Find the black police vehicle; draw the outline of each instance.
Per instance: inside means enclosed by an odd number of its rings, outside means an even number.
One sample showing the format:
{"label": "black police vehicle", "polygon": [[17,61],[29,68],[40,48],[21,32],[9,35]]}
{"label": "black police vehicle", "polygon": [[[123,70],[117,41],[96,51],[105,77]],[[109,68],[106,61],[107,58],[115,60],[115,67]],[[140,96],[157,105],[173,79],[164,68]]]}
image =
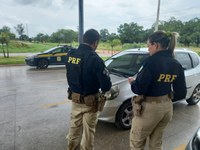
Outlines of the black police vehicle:
{"label": "black police vehicle", "polygon": [[39,69],[45,69],[50,65],[63,65],[65,64],[67,52],[71,49],[76,49],[72,47],[67,45],[59,45],[43,52],[38,53],[31,56],[25,58],[25,61],[27,65],[32,66],[36,66],[38,70]]}

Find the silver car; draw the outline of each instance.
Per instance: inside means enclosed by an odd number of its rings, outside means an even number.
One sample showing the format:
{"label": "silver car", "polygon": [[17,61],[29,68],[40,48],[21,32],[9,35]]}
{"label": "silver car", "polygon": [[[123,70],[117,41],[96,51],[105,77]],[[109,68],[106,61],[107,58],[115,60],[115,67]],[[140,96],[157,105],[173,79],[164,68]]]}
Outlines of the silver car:
{"label": "silver car", "polygon": [[[138,49],[131,49],[125,50],[111,57],[105,61],[105,63],[110,73],[111,80],[113,85],[111,89],[107,94],[108,100],[107,100],[103,111],[100,113],[99,120],[114,123],[119,127],[123,129],[131,129],[131,121],[133,116],[132,111],[131,99],[135,94],[131,90],[130,85],[127,78],[131,76],[135,76],[145,59],[150,56],[147,48],[140,48]],[[197,104],[200,100],[200,58],[198,54],[190,50],[184,49],[175,49],[175,57],[182,65],[185,71],[187,89],[187,93],[186,100],[189,105],[193,105]]]}
{"label": "silver car", "polygon": [[200,150],[200,127],[199,127],[193,136],[188,143],[185,150]]}

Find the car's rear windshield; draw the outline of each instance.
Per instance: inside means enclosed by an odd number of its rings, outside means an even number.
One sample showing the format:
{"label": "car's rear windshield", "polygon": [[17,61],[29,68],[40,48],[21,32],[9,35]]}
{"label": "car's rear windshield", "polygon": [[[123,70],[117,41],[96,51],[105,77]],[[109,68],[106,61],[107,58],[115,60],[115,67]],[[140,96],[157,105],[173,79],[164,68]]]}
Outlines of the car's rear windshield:
{"label": "car's rear windshield", "polygon": [[126,54],[120,55],[112,57],[105,62],[106,65],[108,69],[111,73],[114,72],[122,74],[122,75],[131,76],[135,75],[138,71],[142,65],[144,61],[149,55],[145,53],[139,54],[141,53],[128,53]]}

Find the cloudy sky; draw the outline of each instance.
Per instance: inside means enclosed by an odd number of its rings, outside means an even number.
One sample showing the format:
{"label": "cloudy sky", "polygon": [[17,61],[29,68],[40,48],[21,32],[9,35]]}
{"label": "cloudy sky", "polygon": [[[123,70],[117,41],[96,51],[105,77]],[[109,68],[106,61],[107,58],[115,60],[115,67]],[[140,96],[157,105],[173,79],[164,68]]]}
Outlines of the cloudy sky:
{"label": "cloudy sky", "polygon": [[[14,27],[18,24],[24,24],[25,28],[26,34],[31,37],[35,36],[39,33],[42,33],[50,35],[60,29],[72,29],[77,32],[79,23],[78,14],[78,4],[79,0],[0,0],[0,29],[5,25],[10,27],[12,32],[16,34]],[[84,0],[84,31],[90,28],[94,28],[98,30],[106,28],[111,33],[117,33],[117,29],[121,24],[134,22],[141,26],[145,29],[150,28],[156,19],[158,0]],[[160,20],[169,20],[172,16],[182,21],[187,21],[196,17],[200,18],[200,0],[161,0],[160,9]]]}

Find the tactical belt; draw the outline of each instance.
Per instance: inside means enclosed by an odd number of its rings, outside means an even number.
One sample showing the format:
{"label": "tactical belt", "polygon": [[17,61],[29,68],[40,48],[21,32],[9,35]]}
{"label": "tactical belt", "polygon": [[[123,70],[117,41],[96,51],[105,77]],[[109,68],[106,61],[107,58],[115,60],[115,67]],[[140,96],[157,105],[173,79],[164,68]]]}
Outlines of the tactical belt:
{"label": "tactical belt", "polygon": [[145,102],[148,103],[160,103],[165,102],[171,100],[169,96],[170,95],[165,95],[163,96],[154,97],[146,96],[145,98]]}
{"label": "tactical belt", "polygon": [[98,93],[97,94],[85,95],[78,93],[72,92],[72,101],[76,103],[83,104],[85,104],[89,106],[93,106],[97,103]]}

